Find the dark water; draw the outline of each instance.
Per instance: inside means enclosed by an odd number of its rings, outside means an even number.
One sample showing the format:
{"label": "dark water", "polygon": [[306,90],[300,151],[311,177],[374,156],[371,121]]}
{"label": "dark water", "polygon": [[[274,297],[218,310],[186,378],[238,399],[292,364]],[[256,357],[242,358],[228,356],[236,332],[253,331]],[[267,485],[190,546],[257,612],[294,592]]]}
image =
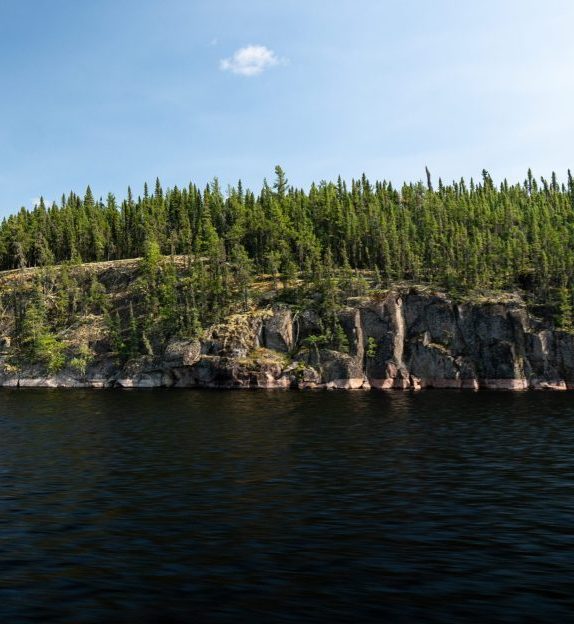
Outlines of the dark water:
{"label": "dark water", "polygon": [[574,621],[574,397],[570,394],[465,393],[432,391],[417,394],[364,392],[32,391],[0,392],[0,622],[39,622],[495,622]]}

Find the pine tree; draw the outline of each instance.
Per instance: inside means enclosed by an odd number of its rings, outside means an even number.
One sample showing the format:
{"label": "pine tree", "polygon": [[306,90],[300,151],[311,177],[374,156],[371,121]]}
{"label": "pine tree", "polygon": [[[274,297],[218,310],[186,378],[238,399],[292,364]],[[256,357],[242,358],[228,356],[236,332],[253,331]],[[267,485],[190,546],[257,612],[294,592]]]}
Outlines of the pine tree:
{"label": "pine tree", "polygon": [[566,288],[563,287],[559,289],[559,310],[558,323],[559,327],[565,331],[572,331],[574,328],[574,323],[572,299],[572,292]]}
{"label": "pine tree", "polygon": [[276,178],[275,182],[273,186],[276,190],[278,197],[282,198],[286,195],[287,187],[288,182],[286,178],[285,173],[281,167],[278,164],[275,168],[275,172]]}

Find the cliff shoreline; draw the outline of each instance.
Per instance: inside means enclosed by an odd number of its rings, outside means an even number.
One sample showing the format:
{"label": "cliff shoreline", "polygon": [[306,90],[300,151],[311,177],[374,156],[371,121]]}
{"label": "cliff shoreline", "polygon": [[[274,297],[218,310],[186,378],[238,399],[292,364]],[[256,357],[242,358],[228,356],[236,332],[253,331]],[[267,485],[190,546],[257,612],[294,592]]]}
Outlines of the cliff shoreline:
{"label": "cliff shoreline", "polygon": [[457,303],[445,294],[414,288],[394,288],[381,298],[353,298],[336,314],[344,335],[344,347],[336,351],[320,341],[321,319],[312,309],[300,310],[285,304],[271,304],[266,308],[231,316],[223,323],[209,328],[200,339],[169,339],[157,355],[141,356],[121,365],[113,353],[100,351],[83,372],[67,368],[50,375],[38,365],[13,369],[1,358],[0,387],[114,388],[235,388],[420,390],[426,388],[482,390],[574,390],[574,335],[557,329],[529,314],[523,301],[517,296],[508,296],[505,300]]}

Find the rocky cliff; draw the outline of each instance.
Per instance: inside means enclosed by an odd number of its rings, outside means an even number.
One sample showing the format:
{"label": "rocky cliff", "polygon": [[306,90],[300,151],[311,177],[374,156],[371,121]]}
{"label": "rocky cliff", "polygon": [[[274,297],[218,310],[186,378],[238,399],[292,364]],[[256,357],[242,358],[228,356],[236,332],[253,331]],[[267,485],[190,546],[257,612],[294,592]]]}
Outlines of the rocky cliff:
{"label": "rocky cliff", "polygon": [[16,370],[3,363],[0,386],[105,387],[318,388],[363,389],[404,389],[439,388],[524,390],[529,389],[574,389],[574,335],[557,330],[530,315],[523,301],[514,295],[498,301],[453,302],[446,294],[410,288],[397,288],[378,298],[349,300],[348,305],[338,312],[338,319],[346,338],[344,350],[328,349],[318,338],[322,331],[320,317],[311,309],[301,310],[277,304],[245,314],[231,316],[225,323],[213,326],[198,340],[170,339],[158,355],[141,357],[121,366],[112,353],[99,352],[83,373],[67,368],[50,376],[37,366]]}

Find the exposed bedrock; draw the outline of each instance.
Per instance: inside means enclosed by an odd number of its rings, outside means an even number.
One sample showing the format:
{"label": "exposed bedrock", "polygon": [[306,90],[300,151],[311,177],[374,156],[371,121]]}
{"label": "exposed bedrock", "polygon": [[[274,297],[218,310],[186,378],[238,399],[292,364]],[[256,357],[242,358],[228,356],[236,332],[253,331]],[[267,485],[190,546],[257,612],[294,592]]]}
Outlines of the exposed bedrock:
{"label": "exposed bedrock", "polygon": [[378,300],[357,300],[337,313],[345,344],[335,351],[323,337],[324,327],[318,314],[312,310],[299,310],[282,305],[231,317],[226,322],[210,328],[201,340],[170,339],[160,355],[143,357],[121,367],[111,354],[100,354],[82,375],[68,369],[51,376],[34,367],[16,372],[5,366],[0,378],[0,384],[5,386],[136,387],[292,388],[389,389],[453,388],[470,389],[547,389],[562,390],[574,388],[574,335],[553,328],[530,316],[523,301],[510,295],[505,302],[455,303],[444,294],[397,288]]}

